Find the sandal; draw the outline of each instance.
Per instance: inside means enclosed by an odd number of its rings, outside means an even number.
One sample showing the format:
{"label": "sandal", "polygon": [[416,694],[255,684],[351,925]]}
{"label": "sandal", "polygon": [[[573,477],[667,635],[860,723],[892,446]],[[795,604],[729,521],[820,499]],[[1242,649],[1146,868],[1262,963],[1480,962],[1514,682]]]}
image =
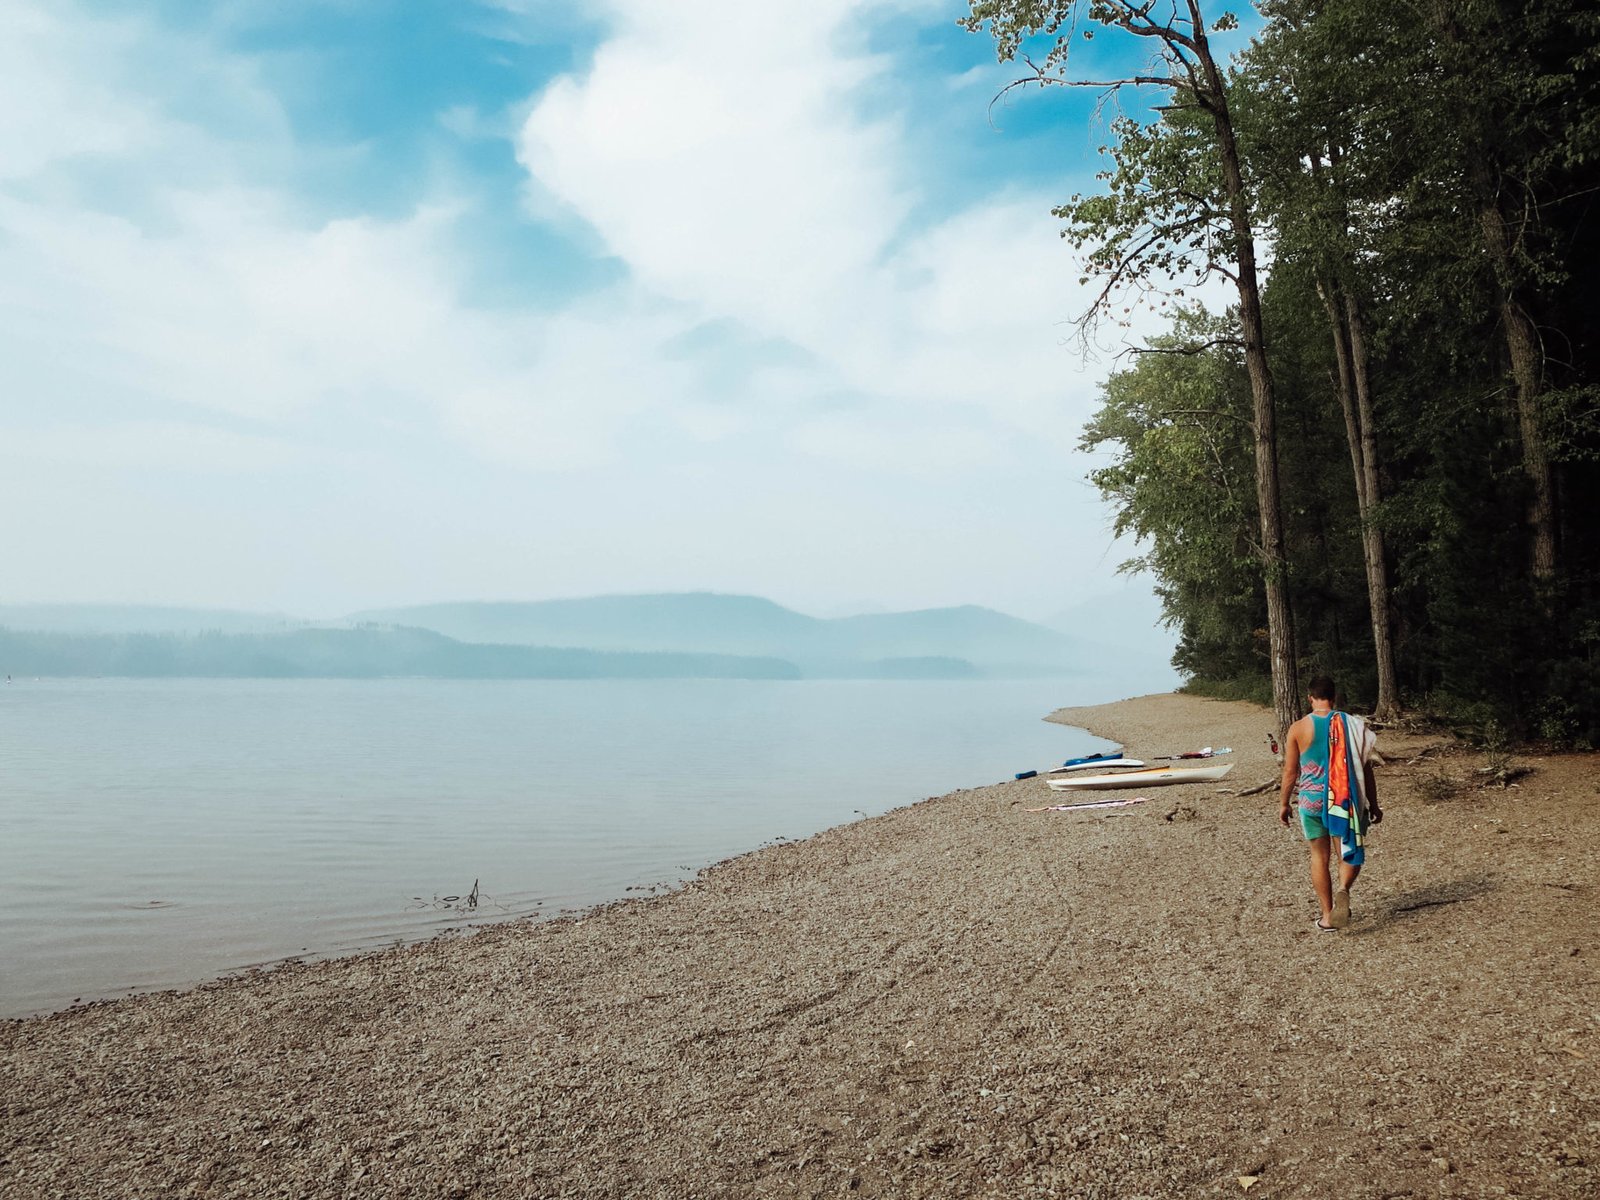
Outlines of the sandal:
{"label": "sandal", "polygon": [[1348,889],[1341,888],[1335,891],[1333,898],[1333,909],[1330,920],[1331,926],[1336,929],[1345,928],[1351,920],[1350,895]]}

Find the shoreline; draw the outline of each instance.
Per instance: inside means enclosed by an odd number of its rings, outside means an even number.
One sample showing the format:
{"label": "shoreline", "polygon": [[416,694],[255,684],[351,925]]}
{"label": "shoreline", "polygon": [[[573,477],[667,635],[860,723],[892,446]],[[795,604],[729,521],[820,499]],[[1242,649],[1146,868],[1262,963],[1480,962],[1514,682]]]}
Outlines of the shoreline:
{"label": "shoreline", "polygon": [[1151,803],[1096,814],[1025,813],[1053,795],[1039,778],[958,791],[722,861],[666,896],[621,899],[571,917],[498,923],[457,936],[59,1011],[0,1024],[0,1190],[9,1198],[67,1194],[174,1195],[834,1195],[1238,1194],[1238,1177],[1259,1177],[1261,1194],[1323,1194],[1330,1169],[1350,1194],[1579,1195],[1600,1183],[1597,948],[1586,903],[1595,874],[1592,756],[1550,756],[1520,788],[1426,804],[1418,780],[1466,753],[1447,748],[1408,766],[1422,746],[1385,736],[1380,783],[1389,813],[1356,894],[1357,923],[1336,938],[1311,936],[1303,853],[1275,823],[1276,795],[1229,795],[1277,774],[1264,740],[1271,715],[1251,705],[1165,694],[1049,714],[1143,755],[1231,743],[1238,766],[1225,783],[1152,790]]}
{"label": "shoreline", "polygon": [[[984,784],[1094,748],[1099,743],[1041,719],[1064,698],[1086,695],[1068,681],[1023,683],[693,684],[435,689],[409,684],[249,687],[179,681],[124,696],[114,687],[76,686],[67,697],[22,696],[0,719],[13,718],[12,872],[0,891],[0,1018],[41,1014],[79,1002],[189,986],[289,959],[340,956],[428,938],[443,926],[586,910],[641,888],[675,886],[724,858],[961,787]],[[178,728],[207,730],[203,746],[159,737],[158,713]],[[394,753],[373,754],[350,740],[396,738]],[[481,906],[429,902],[469,892],[479,880]]]}

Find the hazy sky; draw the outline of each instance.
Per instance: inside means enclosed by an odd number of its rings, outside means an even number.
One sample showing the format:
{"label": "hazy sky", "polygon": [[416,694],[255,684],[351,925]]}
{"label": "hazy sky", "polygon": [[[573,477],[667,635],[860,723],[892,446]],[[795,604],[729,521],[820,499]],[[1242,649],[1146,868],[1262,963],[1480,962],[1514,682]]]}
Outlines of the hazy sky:
{"label": "hazy sky", "polygon": [[1037,618],[1116,586],[1109,521],[1074,447],[1111,357],[1085,364],[1068,325],[1086,298],[1049,208],[1090,183],[1102,134],[1088,95],[1031,94],[988,108],[1012,70],[995,64],[991,42],[954,27],[965,5],[947,0],[603,0],[220,0],[210,4],[5,0],[0,18],[0,601],[113,601],[267,608],[320,617],[394,602],[693,589],[759,593],[811,612],[978,603]]}

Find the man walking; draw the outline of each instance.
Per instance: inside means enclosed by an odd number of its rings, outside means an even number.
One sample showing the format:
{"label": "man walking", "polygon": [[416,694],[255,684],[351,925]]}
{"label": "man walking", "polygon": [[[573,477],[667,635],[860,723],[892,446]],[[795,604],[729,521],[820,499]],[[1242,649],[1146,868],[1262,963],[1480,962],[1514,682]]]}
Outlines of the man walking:
{"label": "man walking", "polygon": [[[1371,762],[1376,738],[1361,719],[1334,710],[1335,683],[1321,675],[1309,683],[1310,713],[1293,724],[1287,734],[1281,783],[1279,818],[1286,827],[1290,824],[1291,798],[1297,791],[1299,824],[1309,847],[1312,885],[1322,911],[1315,924],[1320,931],[1334,932],[1350,923],[1350,890],[1364,863],[1366,830],[1383,819]],[[1340,844],[1339,887],[1334,890],[1329,875],[1331,845],[1336,841]]]}

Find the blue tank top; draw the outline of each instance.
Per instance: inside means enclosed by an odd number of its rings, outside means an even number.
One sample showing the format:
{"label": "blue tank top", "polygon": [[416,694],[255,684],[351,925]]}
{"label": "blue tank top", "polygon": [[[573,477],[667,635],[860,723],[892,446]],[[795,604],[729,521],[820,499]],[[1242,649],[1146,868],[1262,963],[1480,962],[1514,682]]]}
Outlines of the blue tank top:
{"label": "blue tank top", "polygon": [[1323,800],[1327,797],[1329,770],[1329,741],[1328,728],[1333,712],[1325,715],[1311,714],[1313,735],[1310,744],[1301,754],[1298,788],[1300,794],[1308,798]]}

